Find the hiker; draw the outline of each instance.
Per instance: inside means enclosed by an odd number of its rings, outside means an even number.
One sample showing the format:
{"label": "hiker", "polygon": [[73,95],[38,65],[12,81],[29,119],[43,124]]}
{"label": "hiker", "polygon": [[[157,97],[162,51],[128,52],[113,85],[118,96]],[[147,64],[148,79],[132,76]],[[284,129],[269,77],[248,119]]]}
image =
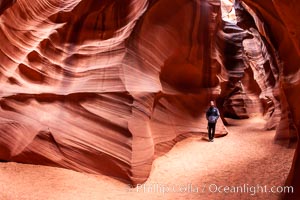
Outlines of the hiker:
{"label": "hiker", "polygon": [[210,101],[210,106],[207,111],[206,114],[206,118],[208,121],[208,132],[209,142],[213,142],[214,141],[215,129],[217,121],[220,115],[219,111],[215,106],[213,101]]}

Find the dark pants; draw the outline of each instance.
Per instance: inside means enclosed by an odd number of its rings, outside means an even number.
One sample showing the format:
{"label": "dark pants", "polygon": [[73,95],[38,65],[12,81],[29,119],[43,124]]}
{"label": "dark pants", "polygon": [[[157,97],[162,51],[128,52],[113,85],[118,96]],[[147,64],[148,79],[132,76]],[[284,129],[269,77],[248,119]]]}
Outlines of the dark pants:
{"label": "dark pants", "polygon": [[215,129],[216,123],[208,123],[208,136],[211,141],[214,137],[215,133]]}

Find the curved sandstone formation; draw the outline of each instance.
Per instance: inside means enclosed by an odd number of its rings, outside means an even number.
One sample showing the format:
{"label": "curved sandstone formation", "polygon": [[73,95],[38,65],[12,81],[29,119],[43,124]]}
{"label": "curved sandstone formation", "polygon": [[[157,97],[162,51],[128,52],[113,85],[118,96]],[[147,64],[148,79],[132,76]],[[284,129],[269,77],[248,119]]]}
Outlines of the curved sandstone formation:
{"label": "curved sandstone formation", "polygon": [[[19,0],[1,15],[1,29],[0,36],[3,44],[0,48],[1,60],[1,107],[0,114],[1,120],[0,159],[4,160],[57,166],[94,173],[103,173],[135,183],[140,183],[148,177],[156,151],[163,151],[161,145],[171,146],[179,135],[191,132],[206,132],[205,110],[210,99],[215,99],[220,91],[217,75],[220,70],[218,65],[211,69],[212,63],[218,63],[211,56],[214,50],[214,36],[218,27],[219,5],[217,1],[202,2],[181,0],[174,3],[167,0],[155,1],[138,0],[118,1],[98,1],[94,0],[62,1],[53,0],[43,1],[33,1]],[[227,131],[220,120],[217,129],[217,135],[226,135]]]}
{"label": "curved sandstone formation", "polygon": [[[299,108],[296,92],[299,88],[299,26],[297,10],[298,5],[279,1],[238,0],[234,1],[204,0],[124,0],[108,1],[86,0],[20,0],[16,1],[0,1],[0,37],[2,44],[0,48],[1,81],[0,138],[0,159],[3,160],[50,165],[94,173],[102,173],[135,183],[141,183],[148,177],[154,157],[171,148],[183,134],[194,132],[206,133],[206,122],[204,114],[210,100],[216,100],[221,112],[222,117],[247,118],[254,114],[261,113],[267,118],[266,129],[277,128],[276,140],[296,140],[300,125]],[[299,188],[295,181],[300,175],[298,152],[296,154],[289,182]],[[227,131],[220,119],[217,129],[217,136],[227,135]]]}
{"label": "curved sandstone formation", "polygon": [[[300,24],[298,20],[300,5],[295,1],[271,1],[243,0],[242,5],[253,17],[260,33],[265,39],[269,45],[273,47],[274,54],[278,64],[279,72],[279,87],[275,93],[279,94],[281,101],[281,111],[282,111],[280,123],[277,130],[276,138],[278,139],[287,138],[291,140],[294,140],[299,137],[300,123],[300,118],[299,114],[300,108],[298,101],[299,97],[300,82],[299,65],[300,67],[299,50],[299,28]],[[300,169],[299,171],[300,161],[299,156],[300,146],[297,145],[292,168],[286,184],[294,186],[294,193],[290,194],[286,194],[285,199],[294,199],[300,196],[300,185],[297,180],[300,176]]]}

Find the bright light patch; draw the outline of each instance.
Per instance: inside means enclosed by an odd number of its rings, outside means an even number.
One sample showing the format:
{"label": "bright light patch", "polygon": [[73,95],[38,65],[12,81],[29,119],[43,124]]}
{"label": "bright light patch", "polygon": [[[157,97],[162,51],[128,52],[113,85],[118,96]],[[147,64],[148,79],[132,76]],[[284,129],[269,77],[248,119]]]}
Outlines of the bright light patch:
{"label": "bright light patch", "polygon": [[223,21],[224,21],[236,24],[237,22],[234,6],[234,0],[221,0],[221,7],[222,17]]}

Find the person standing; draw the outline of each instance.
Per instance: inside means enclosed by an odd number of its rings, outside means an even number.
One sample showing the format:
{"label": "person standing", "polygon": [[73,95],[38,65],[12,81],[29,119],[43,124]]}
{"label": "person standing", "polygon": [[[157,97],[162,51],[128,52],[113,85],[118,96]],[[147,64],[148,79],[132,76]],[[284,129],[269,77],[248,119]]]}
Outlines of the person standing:
{"label": "person standing", "polygon": [[210,101],[210,106],[207,111],[206,114],[206,118],[208,121],[208,132],[209,142],[213,142],[214,141],[215,129],[217,121],[220,115],[218,108],[216,107],[215,106],[213,101]]}

